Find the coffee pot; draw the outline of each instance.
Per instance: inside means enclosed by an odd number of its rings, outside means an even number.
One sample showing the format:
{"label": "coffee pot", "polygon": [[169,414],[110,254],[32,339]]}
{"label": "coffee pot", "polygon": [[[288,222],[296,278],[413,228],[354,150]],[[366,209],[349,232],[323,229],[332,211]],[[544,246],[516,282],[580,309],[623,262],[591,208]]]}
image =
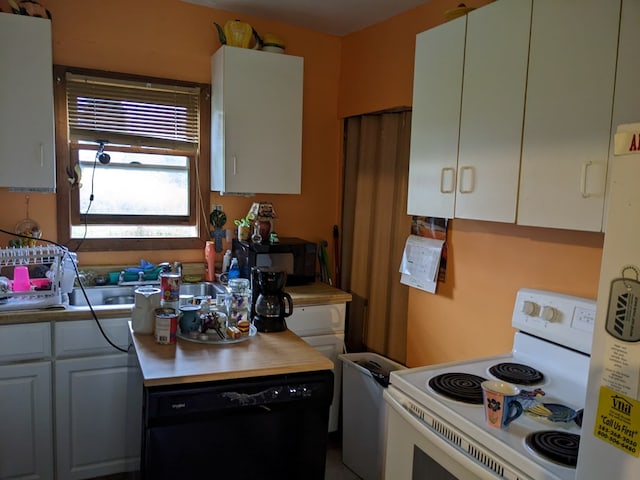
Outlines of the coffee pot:
{"label": "coffee pot", "polygon": [[276,332],[286,330],[287,327],[285,318],[291,316],[293,309],[292,297],[287,293],[283,291],[286,281],[287,276],[286,272],[267,267],[253,267],[252,272],[252,307],[251,314],[254,325],[259,332]]}
{"label": "coffee pot", "polygon": [[155,309],[160,307],[161,293],[161,289],[149,286],[142,286],[135,289],[134,294],[134,298],[135,304],[132,310],[132,330],[137,333],[150,334],[154,333],[155,319]]}

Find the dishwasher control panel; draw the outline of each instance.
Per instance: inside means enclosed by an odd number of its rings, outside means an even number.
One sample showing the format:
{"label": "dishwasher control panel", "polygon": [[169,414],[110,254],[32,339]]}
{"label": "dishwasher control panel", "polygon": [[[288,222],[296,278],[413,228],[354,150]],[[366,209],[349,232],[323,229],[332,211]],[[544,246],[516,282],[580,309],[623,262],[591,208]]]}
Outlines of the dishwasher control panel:
{"label": "dishwasher control panel", "polygon": [[289,376],[270,378],[244,379],[236,381],[210,382],[193,387],[160,388],[146,392],[147,417],[151,419],[171,418],[256,407],[270,408],[294,402],[314,402],[331,404],[333,393],[333,375],[331,371],[323,371],[309,374],[305,377]]}

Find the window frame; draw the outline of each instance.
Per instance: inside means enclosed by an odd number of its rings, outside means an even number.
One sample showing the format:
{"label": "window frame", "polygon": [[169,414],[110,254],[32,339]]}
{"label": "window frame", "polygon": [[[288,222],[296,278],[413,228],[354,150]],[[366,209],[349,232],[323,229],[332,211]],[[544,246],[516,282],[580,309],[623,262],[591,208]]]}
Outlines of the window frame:
{"label": "window frame", "polygon": [[[210,128],[211,90],[210,85],[169,79],[72,67],[61,65],[54,65],[54,96],[57,193],[56,197],[58,241],[74,251],[118,251],[168,249],[189,249],[202,248],[209,237],[208,213],[210,186]],[[67,180],[67,167],[76,164],[78,157],[77,150],[79,146],[77,142],[70,141],[67,116],[66,77],[67,71],[76,74],[124,80],[184,86],[191,87],[197,86],[200,90],[199,107],[199,135],[198,152],[183,152],[191,158],[195,158],[195,162],[190,162],[190,204],[194,206],[189,217],[189,224],[194,220],[199,233],[198,237],[130,238],[101,238],[71,239],[71,223],[76,215],[72,215],[73,208],[78,205],[77,195]],[[144,224],[152,225],[159,224],[185,224],[175,217],[169,216],[163,217],[159,216]],[[107,221],[118,216],[103,216],[102,220]],[[98,216],[94,216],[88,224],[95,224]],[[80,147],[86,149],[86,145]]]}

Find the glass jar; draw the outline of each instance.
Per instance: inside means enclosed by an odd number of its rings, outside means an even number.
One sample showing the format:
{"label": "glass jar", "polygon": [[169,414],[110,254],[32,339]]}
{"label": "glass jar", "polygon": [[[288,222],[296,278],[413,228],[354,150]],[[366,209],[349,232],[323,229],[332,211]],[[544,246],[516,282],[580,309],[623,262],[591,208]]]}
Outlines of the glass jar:
{"label": "glass jar", "polygon": [[251,296],[250,283],[248,279],[240,278],[235,278],[233,279],[229,279],[228,284],[229,293],[227,293],[225,302],[227,311],[227,320],[229,326],[236,326],[239,320],[249,320],[251,300]]}

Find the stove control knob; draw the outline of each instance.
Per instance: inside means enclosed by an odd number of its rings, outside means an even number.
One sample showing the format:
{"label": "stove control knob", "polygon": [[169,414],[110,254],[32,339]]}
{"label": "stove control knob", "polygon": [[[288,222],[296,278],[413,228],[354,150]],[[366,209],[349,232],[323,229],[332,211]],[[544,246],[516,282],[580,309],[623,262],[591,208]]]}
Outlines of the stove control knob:
{"label": "stove control knob", "polygon": [[537,304],[531,301],[524,301],[522,308],[522,313],[523,313],[528,316],[537,316],[539,308]]}
{"label": "stove control knob", "polygon": [[558,315],[556,308],[549,306],[544,306],[540,314],[540,317],[545,320],[549,322],[553,322],[557,319]]}

